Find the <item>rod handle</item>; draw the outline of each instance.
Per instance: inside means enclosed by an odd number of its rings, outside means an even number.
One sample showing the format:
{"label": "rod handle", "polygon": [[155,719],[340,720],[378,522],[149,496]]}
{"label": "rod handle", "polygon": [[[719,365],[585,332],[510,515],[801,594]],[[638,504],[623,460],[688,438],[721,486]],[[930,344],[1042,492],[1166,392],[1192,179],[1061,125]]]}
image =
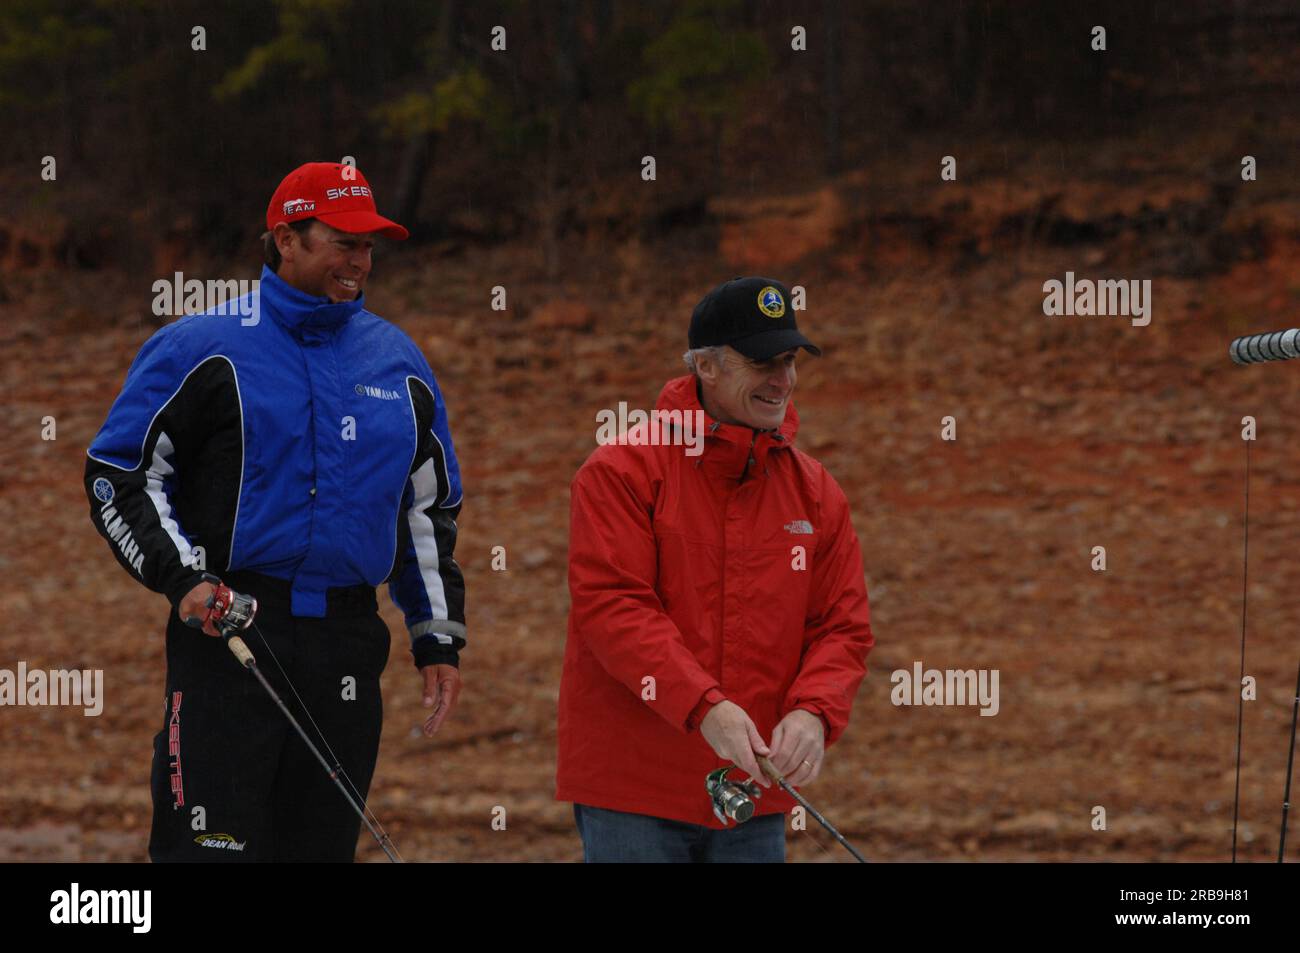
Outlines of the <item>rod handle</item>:
{"label": "rod handle", "polygon": [[236,635],[232,635],[226,639],[227,646],[230,650],[244,667],[248,667],[255,663],[254,657],[251,651],[241,637]]}
{"label": "rod handle", "polygon": [[779,783],[785,779],[783,777],[767,756],[757,756],[757,762],[764,774],[773,781]]}

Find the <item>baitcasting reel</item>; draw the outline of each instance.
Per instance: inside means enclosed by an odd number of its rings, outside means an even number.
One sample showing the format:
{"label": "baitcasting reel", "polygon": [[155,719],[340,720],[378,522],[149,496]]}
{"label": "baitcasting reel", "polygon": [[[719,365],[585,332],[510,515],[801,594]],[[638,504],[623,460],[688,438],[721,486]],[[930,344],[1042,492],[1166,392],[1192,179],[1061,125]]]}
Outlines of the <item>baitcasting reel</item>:
{"label": "baitcasting reel", "polygon": [[726,778],[728,772],[736,769],[733,764],[710,772],[705,781],[706,790],[710,797],[715,815],[725,826],[731,821],[742,823],[754,815],[755,808],[754,801],[761,797],[761,790],[756,781],[737,782]]}
{"label": "baitcasting reel", "polygon": [[[256,599],[252,596],[233,591],[215,576],[205,573],[202,579],[215,587],[215,591],[209,598],[207,605],[209,610],[207,619],[227,641],[243,632],[251,625],[258,608]],[[204,620],[192,619],[186,622],[201,629]]]}

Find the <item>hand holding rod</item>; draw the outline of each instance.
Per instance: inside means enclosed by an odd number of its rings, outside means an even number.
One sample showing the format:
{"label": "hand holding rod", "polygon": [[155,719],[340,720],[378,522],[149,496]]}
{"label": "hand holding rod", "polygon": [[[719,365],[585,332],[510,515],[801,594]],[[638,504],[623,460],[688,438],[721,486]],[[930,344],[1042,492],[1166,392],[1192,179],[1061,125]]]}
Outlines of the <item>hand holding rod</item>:
{"label": "hand holding rod", "polygon": [[205,577],[205,581],[210,578],[216,588],[209,602],[209,620],[221,635],[241,665],[253,674],[296,731],[375,839],[390,861],[397,863],[401,861],[386,831],[381,831],[357,802],[361,799],[359,793],[355,799],[341,779],[342,767],[337,764],[331,766],[257,666],[255,658],[241,636],[253,626],[258,604],[253,597],[235,592],[215,577]]}

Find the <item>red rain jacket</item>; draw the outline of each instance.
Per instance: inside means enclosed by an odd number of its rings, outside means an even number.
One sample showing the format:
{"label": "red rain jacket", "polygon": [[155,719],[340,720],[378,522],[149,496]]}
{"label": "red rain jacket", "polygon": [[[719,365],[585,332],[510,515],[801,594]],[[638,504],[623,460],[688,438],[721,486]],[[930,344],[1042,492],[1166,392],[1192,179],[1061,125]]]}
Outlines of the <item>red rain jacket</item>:
{"label": "red rain jacket", "polygon": [[[821,716],[828,746],[843,734],[873,640],[860,550],[842,489],[818,462],[792,446],[799,420],[792,403],[779,430],[766,433],[715,422],[705,414],[704,453],[688,457],[683,446],[603,445],[593,452],[572,481],[569,574],[571,606],[559,702],[557,799],[719,828],[703,783],[708,772],[723,765],[696,727],[712,703],[724,696],[744,709],[769,745],[775,725],[795,707]],[[702,411],[693,375],[669,381],[656,404],[658,410]],[[764,790],[755,814],[788,812],[795,802],[776,787]],[[800,570],[797,547],[802,547],[806,566]]]}

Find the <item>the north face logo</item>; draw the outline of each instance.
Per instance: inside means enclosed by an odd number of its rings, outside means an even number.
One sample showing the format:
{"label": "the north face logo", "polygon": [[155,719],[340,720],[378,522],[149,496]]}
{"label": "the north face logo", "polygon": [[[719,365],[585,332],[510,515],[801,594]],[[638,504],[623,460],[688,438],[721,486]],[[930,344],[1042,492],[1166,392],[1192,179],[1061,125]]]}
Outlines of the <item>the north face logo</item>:
{"label": "the north face logo", "polygon": [[810,535],[814,533],[813,527],[809,521],[799,520],[785,524],[784,529],[792,534],[805,534]]}

